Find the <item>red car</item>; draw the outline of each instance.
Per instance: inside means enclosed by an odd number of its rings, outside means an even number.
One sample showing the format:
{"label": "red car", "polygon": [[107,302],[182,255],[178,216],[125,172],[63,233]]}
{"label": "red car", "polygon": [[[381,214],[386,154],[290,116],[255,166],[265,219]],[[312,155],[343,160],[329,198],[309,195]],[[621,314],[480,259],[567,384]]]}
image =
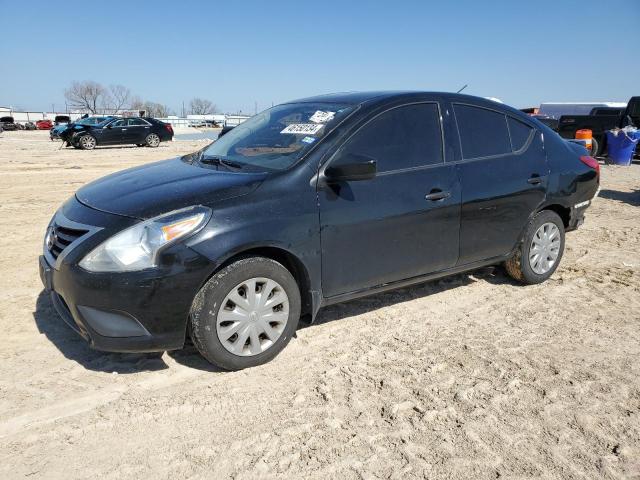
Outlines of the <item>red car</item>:
{"label": "red car", "polygon": [[48,130],[52,128],[54,123],[50,120],[47,119],[43,120],[35,121],[37,129],[42,130]]}

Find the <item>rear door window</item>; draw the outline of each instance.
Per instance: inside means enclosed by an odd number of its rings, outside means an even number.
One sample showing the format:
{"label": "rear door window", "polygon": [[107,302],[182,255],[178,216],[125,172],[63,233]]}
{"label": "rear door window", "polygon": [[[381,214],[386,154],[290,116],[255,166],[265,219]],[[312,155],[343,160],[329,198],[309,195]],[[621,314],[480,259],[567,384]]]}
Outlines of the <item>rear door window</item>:
{"label": "rear door window", "polygon": [[138,118],[132,118],[128,119],[128,125],[131,126],[145,126],[149,125],[143,120]]}
{"label": "rear door window", "polygon": [[522,122],[511,117],[507,117],[508,119],[508,124],[512,147],[513,152],[521,150],[524,147],[530,136],[533,130],[533,128],[529,126]]}
{"label": "rear door window", "polygon": [[505,115],[496,111],[470,105],[454,104],[454,110],[460,137],[463,159],[469,159],[501,155],[511,153],[511,144]]}
{"label": "rear door window", "polygon": [[376,160],[378,173],[386,172],[443,163],[442,135],[440,123],[440,116],[437,104],[433,103],[420,103],[393,108],[377,116],[353,135],[337,153],[336,159],[348,154],[363,155]]}

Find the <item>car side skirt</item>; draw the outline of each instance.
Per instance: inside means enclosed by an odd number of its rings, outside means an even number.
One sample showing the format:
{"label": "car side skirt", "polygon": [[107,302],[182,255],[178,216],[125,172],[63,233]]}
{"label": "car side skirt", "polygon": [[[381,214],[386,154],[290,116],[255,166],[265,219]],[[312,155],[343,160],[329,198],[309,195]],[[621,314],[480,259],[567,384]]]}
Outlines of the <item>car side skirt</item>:
{"label": "car side skirt", "polygon": [[361,290],[324,298],[318,308],[314,310],[313,320],[322,306],[323,307],[340,303],[363,297],[397,289],[430,281],[453,275],[470,271],[480,268],[501,263],[507,260],[513,255],[513,250],[509,254],[454,267],[449,269],[397,281]]}

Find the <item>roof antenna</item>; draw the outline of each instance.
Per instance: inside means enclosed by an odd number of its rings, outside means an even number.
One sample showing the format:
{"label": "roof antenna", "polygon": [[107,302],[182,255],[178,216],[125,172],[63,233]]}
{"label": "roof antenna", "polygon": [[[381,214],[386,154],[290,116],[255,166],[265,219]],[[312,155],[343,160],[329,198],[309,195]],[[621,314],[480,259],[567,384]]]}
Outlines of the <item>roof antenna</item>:
{"label": "roof antenna", "polygon": [[467,89],[468,84],[466,84],[455,93],[459,93],[462,92],[466,87]]}

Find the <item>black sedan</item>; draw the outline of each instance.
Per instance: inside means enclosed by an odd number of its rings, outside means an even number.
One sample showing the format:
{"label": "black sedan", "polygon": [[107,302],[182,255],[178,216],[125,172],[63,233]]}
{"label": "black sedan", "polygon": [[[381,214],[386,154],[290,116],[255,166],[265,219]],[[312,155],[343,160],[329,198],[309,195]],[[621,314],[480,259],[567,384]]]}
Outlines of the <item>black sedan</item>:
{"label": "black sedan", "polygon": [[526,285],[546,281],[559,266],[565,245],[565,231],[577,229],[599,186],[599,165],[581,146],[566,142],[545,125],[508,106],[472,96],[445,93],[379,92],[327,95],[280,104],[253,117],[197,153],[112,174],[82,188],[60,208],[49,224],[40,261],[41,276],[59,314],[95,348],[110,351],[158,351],[182,348],[188,333],[203,356],[225,369],[239,369],[262,364],[275,357],[294,336],[301,315],[312,321],[324,306],[489,265],[502,264],[513,278]]}
{"label": "black sedan", "polygon": [[170,125],[153,118],[143,117],[135,117],[121,118],[109,117],[97,124],[78,122],[59,133],[60,138],[68,144],[78,148],[89,150],[101,145],[118,145],[133,144],[141,146],[157,147],[163,141],[170,141],[173,136],[173,129]]}

